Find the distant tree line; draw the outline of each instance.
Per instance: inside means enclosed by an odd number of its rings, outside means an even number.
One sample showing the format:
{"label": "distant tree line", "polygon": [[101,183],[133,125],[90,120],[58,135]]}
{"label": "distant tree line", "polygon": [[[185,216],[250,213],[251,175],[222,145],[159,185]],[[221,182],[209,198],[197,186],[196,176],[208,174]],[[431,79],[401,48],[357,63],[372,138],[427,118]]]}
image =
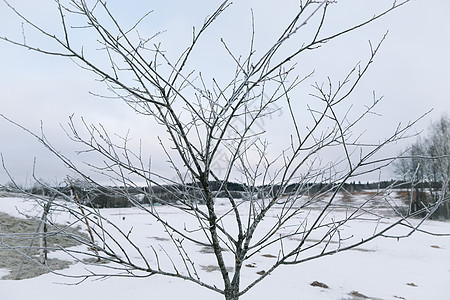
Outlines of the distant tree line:
{"label": "distant tree line", "polygon": [[[167,204],[172,204],[178,201],[185,201],[187,198],[192,199],[198,199],[198,204],[203,204],[202,194],[198,186],[198,183],[194,183],[182,185],[181,184],[163,185],[147,187],[129,187],[125,188],[119,187],[100,186],[94,187],[81,181],[74,181],[72,190],[71,185],[57,186],[57,187],[41,183],[35,183],[31,188],[23,189],[27,192],[33,195],[50,196],[60,193],[69,196],[73,196],[74,190],[80,202],[84,205],[100,208],[130,207],[136,204],[162,205]],[[232,182],[228,182],[225,186],[219,182],[210,181],[211,189],[215,194],[216,198],[226,197],[228,192],[233,198],[238,199],[245,197],[246,189],[245,185]],[[8,184],[1,189],[8,191]],[[12,191],[17,189],[13,187]]]}
{"label": "distant tree line", "polygon": [[[125,188],[119,187],[99,186],[95,188],[80,181],[75,181],[73,185],[78,198],[83,205],[99,208],[130,207],[136,204],[147,205],[156,205],[173,204],[179,201],[186,201],[186,199],[197,199],[197,204],[204,204],[201,191],[197,183],[164,185],[147,187],[129,187]],[[216,198],[225,198],[229,194],[236,199],[264,198],[277,193],[282,187],[278,185],[250,187],[241,183],[229,182],[225,185],[218,181],[210,181],[209,183]],[[351,182],[343,184],[343,190],[347,193],[359,192],[365,190],[370,190],[385,189],[389,187],[403,189],[408,189],[411,184],[405,181],[400,181],[388,180],[390,181],[370,182]],[[325,183],[305,184],[298,183],[287,186],[283,192],[284,194],[289,195],[296,193],[302,193],[307,190],[311,195],[333,190],[333,185]],[[67,196],[73,196],[73,190],[69,185],[56,187],[45,184],[38,183],[25,191],[33,195],[52,196],[56,193],[61,193]],[[417,186],[423,189],[428,188],[430,183],[422,183]],[[437,189],[441,187],[442,183],[432,183],[432,188]],[[7,184],[3,189],[8,191]]]}

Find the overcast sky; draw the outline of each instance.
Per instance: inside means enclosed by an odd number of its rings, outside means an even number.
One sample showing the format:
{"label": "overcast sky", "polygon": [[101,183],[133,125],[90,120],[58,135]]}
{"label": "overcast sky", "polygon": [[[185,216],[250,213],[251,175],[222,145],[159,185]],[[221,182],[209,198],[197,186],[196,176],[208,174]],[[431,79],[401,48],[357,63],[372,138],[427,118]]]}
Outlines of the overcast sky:
{"label": "overcast sky", "polygon": [[[414,128],[413,132],[422,130],[444,113],[450,111],[450,17],[450,0],[415,0],[361,31],[349,35],[327,46],[320,54],[302,57],[297,68],[300,75],[316,70],[316,81],[324,81],[327,75],[340,77],[360,60],[368,59],[370,39],[375,45],[389,29],[389,34],[368,74],[356,92],[355,99],[370,98],[373,90],[385,97],[375,111],[383,116],[374,117],[362,124],[367,130],[366,140],[377,141],[392,133],[399,122],[406,123],[433,109],[431,113]],[[73,158],[78,146],[69,142],[59,124],[66,124],[69,116],[83,117],[89,122],[103,124],[110,132],[125,133],[130,129],[132,136],[146,140],[147,152],[155,163],[155,169],[160,168],[164,173],[160,150],[156,142],[156,136],[163,133],[144,119],[127,110],[125,105],[116,101],[109,101],[92,96],[89,92],[104,93],[104,85],[96,81],[95,76],[81,69],[70,60],[58,57],[51,57],[28,51],[0,40],[0,113],[35,132],[39,132],[42,120],[47,135],[54,145]],[[221,78],[230,62],[220,42],[221,37],[238,53],[247,49],[251,28],[251,7],[255,16],[256,36],[256,45],[262,53],[279,34],[282,28],[295,12],[298,0],[268,1],[256,1],[236,1],[217,21],[200,45],[202,50],[195,54],[193,60],[196,70],[212,77]],[[151,34],[165,30],[160,39],[168,53],[176,57],[190,42],[192,26],[200,26],[205,18],[221,1],[181,1],[108,1],[112,10],[125,27],[129,27],[147,11],[154,11],[139,30],[141,34]],[[9,171],[20,183],[30,179],[36,157],[36,176],[50,180],[62,180],[68,172],[66,168],[29,135],[0,118],[0,150]],[[379,0],[340,1],[331,7],[327,29],[331,32],[362,20],[390,6],[393,1]],[[53,1],[10,0],[13,4],[38,23],[60,34],[58,16]],[[21,23],[2,1],[0,5],[0,36],[5,36],[51,48],[53,46],[26,27],[22,27]],[[409,139],[385,150],[382,155],[395,155],[414,141]],[[92,36],[77,36],[78,44],[93,45]],[[282,114],[279,121],[272,120],[264,126],[276,128],[282,124]],[[0,184],[9,181],[4,170],[0,170]],[[388,170],[385,176],[391,176]]]}

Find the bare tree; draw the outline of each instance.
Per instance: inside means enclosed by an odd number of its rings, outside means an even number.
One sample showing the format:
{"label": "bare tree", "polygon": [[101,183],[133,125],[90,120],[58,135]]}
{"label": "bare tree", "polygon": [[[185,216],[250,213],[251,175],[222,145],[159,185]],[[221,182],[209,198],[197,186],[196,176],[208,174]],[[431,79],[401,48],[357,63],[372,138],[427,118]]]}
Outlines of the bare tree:
{"label": "bare tree", "polygon": [[[160,144],[176,177],[168,177],[154,171],[140,149],[131,150],[127,136],[118,139],[100,125],[91,125],[82,120],[80,127],[72,117],[67,128],[68,137],[81,145],[83,151],[100,155],[101,164],[90,164],[99,174],[109,179],[112,187],[107,188],[56,149],[46,137],[44,132],[37,134],[23,127],[69,167],[92,190],[121,194],[162,226],[173,245],[173,252],[164,247],[162,256],[154,243],[148,252],[133,239],[133,234],[103,215],[102,211],[87,205],[82,212],[64,187],[48,187],[68,201],[54,201],[51,205],[70,212],[79,222],[89,223],[95,241],[66,233],[95,251],[63,250],[76,258],[86,255],[106,261],[104,274],[94,271],[78,275],[82,279],[97,276],[144,276],[161,275],[182,278],[221,294],[227,299],[237,299],[281,266],[297,264],[354,248],[378,237],[389,236],[389,230],[397,226],[405,226],[410,229],[405,238],[418,228],[407,220],[425,210],[425,219],[432,213],[434,206],[404,214],[389,196],[389,189],[381,190],[356,205],[351,203],[343,207],[347,213],[340,218],[333,217],[332,212],[340,207],[337,200],[344,183],[362,174],[378,171],[392,162],[394,158],[375,158],[380,149],[403,138],[413,123],[397,128],[381,142],[369,143],[360,141],[358,126],[363,118],[371,114],[381,98],[373,96],[362,113],[351,110],[351,95],[368,70],[384,39],[374,45],[370,43],[368,60],[357,64],[342,78],[314,84],[311,96],[315,103],[308,107],[309,119],[300,118],[295,92],[313,73],[301,76],[296,73],[295,60],[331,41],[376,21],[409,1],[394,2],[382,12],[349,28],[332,33],[325,33],[328,10],[336,1],[300,1],[297,12],[270,47],[256,55],[253,36],[249,42],[249,53],[239,56],[222,40],[223,46],[235,67],[234,75],[225,82],[203,77],[202,73],[188,68],[192,54],[203,49],[196,49],[203,35],[231,4],[225,0],[204,22],[201,28],[193,30],[192,42],[177,59],[171,60],[160,44],[154,42],[159,34],[145,39],[136,30],[146,15],[130,28],[122,28],[104,1],[69,0],[65,3],[57,0],[62,31],[50,32],[4,1],[26,25],[51,41],[55,47],[47,49],[4,37],[5,41],[30,50],[71,59],[105,83],[109,92],[126,103],[132,110],[155,121],[165,129],[169,139],[160,138]],[[281,111],[292,123],[285,133],[287,146],[276,153],[260,124]],[[223,285],[216,285],[201,273],[192,257],[192,245],[200,245],[212,250]],[[241,275],[245,270],[244,266],[257,254],[268,250],[276,252],[272,266],[241,285]],[[79,28],[95,34],[99,50],[110,62],[106,66],[71,39]],[[344,230],[345,226],[362,219],[374,222],[374,230],[362,237],[353,237]],[[379,221],[387,216],[376,214],[370,204],[381,196],[397,218],[385,226]],[[165,206],[144,205],[133,197],[131,189],[139,189],[143,182],[146,188],[140,190],[152,204],[159,202]],[[314,34],[306,34],[299,46],[287,53],[285,43],[312,28]],[[185,216],[182,222],[169,221],[161,209],[180,210]],[[229,188],[231,181],[238,181],[245,191],[243,199],[237,199]],[[218,194],[227,199],[226,209],[217,206]],[[84,24],[70,25],[73,16],[84,19]],[[324,159],[330,151],[340,154],[328,162]],[[276,218],[264,218],[276,210]],[[219,186],[212,189],[213,182]]]}
{"label": "bare tree", "polygon": [[[410,205],[412,211],[418,211],[441,199],[443,194],[447,194],[449,189],[450,165],[450,120],[447,115],[443,115],[440,119],[432,123],[429,129],[428,137],[420,138],[405,151],[404,157],[395,164],[396,170],[399,175],[408,182],[411,182]],[[440,218],[450,218],[450,210],[449,203],[446,202],[441,205],[436,213],[431,217]]]}

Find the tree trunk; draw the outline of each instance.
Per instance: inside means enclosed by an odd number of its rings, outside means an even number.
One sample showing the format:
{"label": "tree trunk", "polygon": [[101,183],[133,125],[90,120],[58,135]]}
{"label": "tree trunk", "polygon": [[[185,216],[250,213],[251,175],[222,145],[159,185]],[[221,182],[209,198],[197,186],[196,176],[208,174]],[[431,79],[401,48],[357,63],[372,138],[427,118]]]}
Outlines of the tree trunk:
{"label": "tree trunk", "polygon": [[225,299],[228,300],[238,300],[239,298],[239,285],[237,286],[231,285],[230,288],[225,290]]}
{"label": "tree trunk", "polygon": [[50,200],[45,204],[43,213],[39,227],[40,239],[39,237],[40,258],[40,262],[44,265],[47,261],[47,241],[46,237],[47,229],[47,217],[50,210],[51,205],[53,201],[53,200],[54,199]]}

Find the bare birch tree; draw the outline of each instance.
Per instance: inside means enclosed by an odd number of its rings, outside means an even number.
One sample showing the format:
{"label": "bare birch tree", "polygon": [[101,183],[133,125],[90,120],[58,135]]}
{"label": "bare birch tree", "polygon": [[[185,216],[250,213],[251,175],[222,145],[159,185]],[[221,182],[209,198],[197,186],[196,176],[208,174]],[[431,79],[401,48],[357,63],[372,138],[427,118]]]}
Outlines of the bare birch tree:
{"label": "bare birch tree", "polygon": [[[380,19],[410,1],[393,2],[384,11],[343,30],[330,33],[327,22],[328,10],[336,1],[300,1],[297,12],[269,48],[256,51],[253,36],[249,40],[249,52],[245,55],[236,55],[223,39],[222,44],[235,66],[234,75],[225,82],[203,77],[201,71],[187,68],[193,53],[206,51],[197,45],[213,23],[218,22],[231,3],[224,0],[200,27],[193,30],[192,41],[177,59],[172,60],[161,45],[155,42],[157,35],[144,39],[137,30],[147,14],[130,28],[122,27],[104,1],[58,0],[55,7],[59,12],[61,28],[53,32],[43,28],[5,1],[26,26],[49,40],[55,46],[47,49],[6,37],[2,40],[29,50],[70,59],[89,72],[96,74],[114,96],[122,100],[135,112],[154,120],[167,131],[168,139],[160,139],[168,164],[177,176],[169,178],[154,171],[140,149],[130,149],[127,136],[117,139],[102,126],[79,122],[71,118],[67,128],[67,135],[86,152],[98,154],[101,158],[89,166],[114,184],[108,192],[120,193],[164,228],[174,250],[164,249],[162,255],[155,243],[146,250],[134,240],[132,233],[104,216],[101,211],[86,205],[82,212],[72,198],[60,188],[48,187],[68,201],[53,201],[52,206],[68,211],[78,219],[74,224],[89,223],[95,240],[69,235],[95,251],[64,249],[77,260],[83,254],[104,261],[105,272],[99,272],[97,267],[86,274],[78,274],[81,279],[98,276],[143,276],[162,275],[184,279],[221,294],[228,300],[239,298],[279,267],[298,264],[359,246],[378,237],[391,236],[388,231],[397,225],[409,228],[408,236],[418,228],[408,220],[419,212],[403,212],[390,197],[388,190],[380,190],[357,205],[349,204],[344,207],[347,213],[341,218],[332,218],[332,212],[338,208],[337,200],[345,182],[365,173],[376,172],[392,162],[392,157],[383,159],[376,156],[380,149],[403,138],[413,123],[397,128],[381,142],[368,143],[361,141],[358,125],[367,116],[371,114],[381,99],[374,94],[363,112],[351,111],[351,95],[367,72],[385,38],[375,44],[369,43],[367,61],[358,63],[344,77],[314,84],[311,96],[315,104],[308,107],[309,119],[300,117],[296,92],[305,80],[314,77],[313,73],[302,75],[297,71],[295,61],[330,42]],[[277,153],[259,124],[281,111],[292,122],[284,134],[288,145]],[[192,245],[199,245],[211,249],[223,284],[211,283],[192,259]],[[108,189],[52,145],[43,133],[34,133],[22,127],[41,142],[93,190]],[[250,282],[241,283],[241,275],[254,256],[265,251],[276,253],[270,267],[254,275]],[[94,36],[101,54],[108,59],[109,65],[100,63],[71,37],[78,30],[88,31]],[[362,237],[353,237],[344,229],[353,222],[365,219],[374,222],[374,230]],[[382,196],[386,205],[397,218],[385,226],[379,221],[387,216],[374,213],[372,203]],[[131,189],[140,187],[143,182],[147,186],[142,190],[152,204],[159,202],[164,206],[144,205],[131,196]],[[185,214],[182,222],[170,221],[161,210],[169,207]],[[245,190],[245,199],[237,199],[229,188],[232,181],[238,181]],[[301,36],[306,28],[314,34],[306,34],[295,49],[284,47],[288,40]],[[226,210],[217,205],[219,194],[227,200]],[[439,201],[435,205],[424,208],[427,219]],[[85,21],[83,25],[70,23],[74,16]],[[330,151],[339,155],[330,160],[325,160]],[[162,197],[158,191],[163,191],[172,197]],[[265,218],[275,210],[276,218]],[[217,189],[212,189],[212,182],[220,184]]]}
{"label": "bare birch tree", "polygon": [[[441,199],[442,195],[448,193],[449,188],[450,166],[450,118],[446,115],[442,115],[440,119],[432,123],[429,129],[427,137],[420,138],[407,149],[403,158],[394,164],[398,174],[406,181],[411,183],[411,192],[409,196],[410,207],[412,211],[420,210],[432,203]],[[432,216],[434,218],[450,218],[450,211],[449,202],[444,202],[438,209],[437,213]]]}

